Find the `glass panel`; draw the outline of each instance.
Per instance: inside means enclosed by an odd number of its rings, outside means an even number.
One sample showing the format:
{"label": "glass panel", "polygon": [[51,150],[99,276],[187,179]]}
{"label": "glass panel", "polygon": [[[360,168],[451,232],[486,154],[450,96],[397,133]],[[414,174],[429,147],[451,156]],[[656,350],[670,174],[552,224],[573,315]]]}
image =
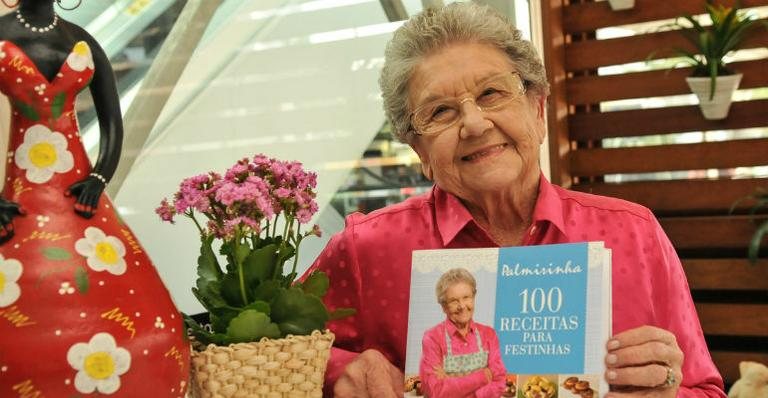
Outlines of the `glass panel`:
{"label": "glass panel", "polygon": [[[364,153],[361,160],[353,162],[339,162],[338,167],[349,169],[349,173],[331,201],[331,205],[340,215],[347,215],[354,212],[366,213],[388,205],[400,202],[411,196],[427,192],[433,184],[423,176],[419,159],[413,150],[407,145],[399,142],[392,137],[390,124],[385,123],[370,143]],[[514,0],[515,23],[525,38],[530,39],[531,35],[528,4],[527,0]],[[421,0],[405,0],[404,4],[410,16],[421,11]]]}
{"label": "glass panel", "polygon": [[[188,289],[194,285],[198,236],[193,224],[181,221],[174,225],[163,224],[153,211],[163,197],[171,195],[183,178],[212,170],[223,171],[239,158],[261,153],[282,159],[303,161],[305,167],[318,173],[318,203],[321,209],[314,221],[322,225],[323,239],[307,239],[302,245],[301,270],[306,269],[331,235],[343,228],[342,214],[358,210],[368,211],[430,189],[431,184],[422,177],[417,157],[410,148],[392,140],[384,123],[378,80],[386,42],[401,22],[388,22],[378,0],[225,0],[217,11],[187,67],[175,87],[167,87],[173,92],[146,144],[114,202],[149,254],[181,310],[192,314],[203,310]],[[120,1],[112,2],[86,2],[66,17],[87,28],[108,51],[117,74],[124,114],[129,107],[143,77],[186,2],[182,1]],[[85,141],[94,156],[97,149],[98,131],[87,94],[79,100],[80,119]],[[410,15],[421,10],[421,0],[405,0]],[[519,21],[527,20],[527,8],[515,13]],[[144,7],[128,10],[137,3]]]}

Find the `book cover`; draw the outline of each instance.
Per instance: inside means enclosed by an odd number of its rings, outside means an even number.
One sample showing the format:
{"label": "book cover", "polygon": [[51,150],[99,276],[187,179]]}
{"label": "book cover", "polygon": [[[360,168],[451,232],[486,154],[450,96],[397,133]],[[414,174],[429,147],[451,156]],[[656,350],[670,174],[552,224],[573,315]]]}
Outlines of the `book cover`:
{"label": "book cover", "polygon": [[[469,272],[476,282],[472,322],[492,327],[499,341],[499,352],[506,372],[505,389],[502,396],[525,398],[597,398],[609,391],[603,377],[604,371],[605,344],[611,334],[611,272],[610,249],[605,248],[603,242],[578,243],[500,248],[425,250],[413,251],[406,359],[406,396],[424,396],[418,369],[422,360],[422,340],[427,331],[446,320],[447,316],[437,298],[436,286],[442,275],[450,270],[460,268]],[[446,377],[463,377],[450,374]]]}

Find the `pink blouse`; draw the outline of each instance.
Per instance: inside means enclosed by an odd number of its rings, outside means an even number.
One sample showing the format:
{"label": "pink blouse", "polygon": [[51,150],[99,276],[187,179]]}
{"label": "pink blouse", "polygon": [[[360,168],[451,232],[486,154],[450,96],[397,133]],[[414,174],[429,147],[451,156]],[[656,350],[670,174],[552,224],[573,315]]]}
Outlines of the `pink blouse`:
{"label": "pink blouse", "polygon": [[[474,397],[479,398],[499,398],[505,388],[505,380],[506,372],[501,358],[498,338],[493,328],[478,323],[470,322],[469,334],[462,336],[452,322],[446,320],[425,332],[422,344],[422,356],[419,373],[423,390],[426,397],[453,398]],[[487,380],[484,370],[480,369],[462,377],[450,377],[439,379],[435,374],[435,367],[442,367],[443,357],[447,354],[446,331],[451,339],[451,351],[453,355],[473,354],[479,351],[475,334],[479,334],[483,350],[488,352],[488,366],[493,376],[490,384]]]}
{"label": "pink blouse", "polygon": [[[331,396],[333,385],[345,367],[358,353],[368,349],[378,350],[399,368],[404,369],[409,304],[411,252],[416,249],[473,248],[498,246],[474,220],[458,198],[435,186],[430,192],[364,215],[355,213],[347,217],[345,229],[333,237],[310,269],[320,269],[328,273],[332,285],[324,300],[330,308],[352,307],[357,309],[357,315],[329,323],[336,339],[326,374],[326,396]],[[682,385],[677,396],[681,398],[724,397],[722,379],[712,361],[705,342],[683,269],[674,249],[652,213],[645,207],[621,200],[566,190],[551,184],[542,176],[532,222],[523,244],[532,245],[603,240],[612,253],[613,333],[645,325],[656,326],[673,332],[685,356]]]}

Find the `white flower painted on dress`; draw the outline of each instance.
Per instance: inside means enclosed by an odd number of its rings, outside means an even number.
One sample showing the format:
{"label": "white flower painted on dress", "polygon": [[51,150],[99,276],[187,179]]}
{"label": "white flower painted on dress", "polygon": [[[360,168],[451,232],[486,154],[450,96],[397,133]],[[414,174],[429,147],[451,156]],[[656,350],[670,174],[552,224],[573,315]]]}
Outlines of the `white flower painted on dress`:
{"label": "white flower painted on dress", "polygon": [[87,258],[87,263],[90,268],[99,272],[105,270],[114,275],[122,275],[126,270],[126,263],[124,257],[126,253],[125,246],[121,240],[113,236],[107,236],[101,229],[94,227],[87,227],[84,233],[84,238],[80,238],[75,244],[75,248],[76,252]]}
{"label": "white flower painted on dress", "polygon": [[0,307],[5,307],[11,305],[19,298],[21,291],[17,282],[21,275],[23,270],[22,264],[17,259],[6,259],[0,254]]}
{"label": "white flower painted on dress", "polygon": [[0,41],[0,60],[4,59],[5,58],[7,54],[4,51],[4,47],[5,41]]}
{"label": "white flower painted on dress", "polygon": [[89,69],[94,69],[94,65],[90,49],[86,42],[82,41],[76,43],[72,51],[66,61],[71,69],[78,72],[83,71],[86,67]]}
{"label": "white flower painted on dress", "polygon": [[95,391],[105,394],[112,394],[120,388],[120,377],[130,369],[131,355],[126,349],[117,346],[114,338],[111,334],[103,332],[94,335],[88,343],[77,343],[71,346],[67,354],[67,360],[72,367],[78,371],[75,377],[74,385],[77,391],[84,394],[89,394]]}
{"label": "white flower painted on dress", "polygon": [[24,141],[15,152],[14,159],[17,166],[22,169],[26,170],[26,177],[30,182],[39,184],[44,183],[51,179],[54,173],[66,173],[74,167],[74,161],[72,153],[67,150],[67,141],[64,135],[40,124],[36,124],[27,129],[24,135]]}

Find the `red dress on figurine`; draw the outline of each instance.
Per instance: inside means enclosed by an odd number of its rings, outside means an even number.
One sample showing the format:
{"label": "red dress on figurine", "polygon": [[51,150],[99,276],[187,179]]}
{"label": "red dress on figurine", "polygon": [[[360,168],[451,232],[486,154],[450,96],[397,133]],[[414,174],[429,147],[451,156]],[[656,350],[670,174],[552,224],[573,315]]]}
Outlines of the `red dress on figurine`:
{"label": "red dress on figurine", "polygon": [[9,41],[0,41],[0,91],[10,98],[12,114],[3,198],[19,203],[27,214],[14,219],[15,237],[0,246],[0,397],[24,396],[57,397],[93,396],[107,394],[117,397],[183,397],[187,390],[189,352],[182,320],[152,263],[129,228],[122,222],[109,198],[103,195],[95,215],[89,220],[74,213],[75,197],[64,197],[65,189],[89,175],[91,167],[79,135],[74,107],[75,95],[88,85],[95,70],[90,49],[82,40],[76,44],[53,81],[48,81],[21,49]]}

